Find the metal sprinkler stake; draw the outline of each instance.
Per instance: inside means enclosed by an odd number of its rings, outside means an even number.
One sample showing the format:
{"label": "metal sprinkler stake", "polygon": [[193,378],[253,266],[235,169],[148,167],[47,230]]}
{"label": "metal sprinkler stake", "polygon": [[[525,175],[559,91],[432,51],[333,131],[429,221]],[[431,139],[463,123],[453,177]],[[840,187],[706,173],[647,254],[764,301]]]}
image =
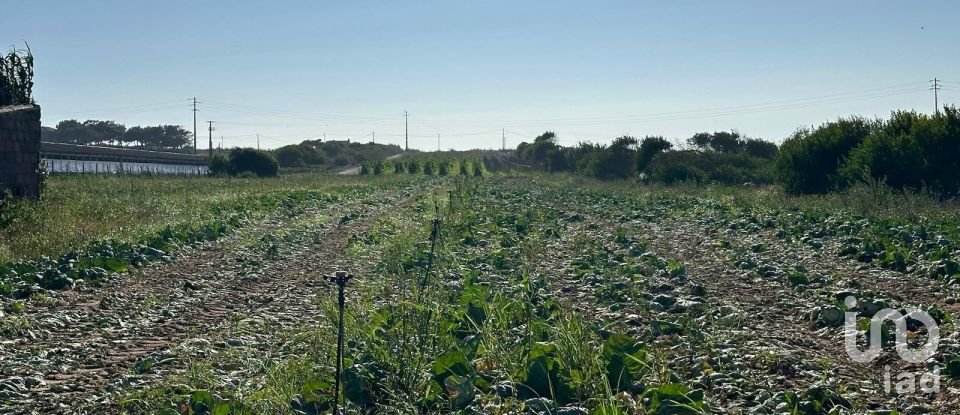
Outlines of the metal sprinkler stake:
{"label": "metal sprinkler stake", "polygon": [[338,285],[338,294],[339,320],[337,342],[337,351],[335,367],[336,376],[335,381],[335,389],[333,409],[333,415],[339,415],[338,409],[340,396],[340,390],[342,371],[343,346],[344,334],[344,319],[345,297],[345,287],[348,281],[354,277],[345,271],[337,271],[334,276],[328,278],[329,281]]}

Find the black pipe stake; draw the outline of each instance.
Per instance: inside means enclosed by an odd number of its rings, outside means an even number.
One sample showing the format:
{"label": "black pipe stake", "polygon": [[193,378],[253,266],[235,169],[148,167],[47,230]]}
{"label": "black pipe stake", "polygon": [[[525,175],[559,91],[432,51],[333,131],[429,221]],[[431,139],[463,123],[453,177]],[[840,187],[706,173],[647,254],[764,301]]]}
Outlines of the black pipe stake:
{"label": "black pipe stake", "polygon": [[428,263],[426,271],[424,275],[421,279],[420,283],[418,296],[425,290],[432,267],[434,260],[436,244],[440,233],[440,229],[441,221],[439,217],[435,217],[430,237],[431,244],[431,248],[428,259]]}
{"label": "black pipe stake", "polygon": [[333,277],[328,277],[329,281],[338,285],[338,301],[339,317],[337,343],[337,351],[335,367],[335,388],[333,408],[333,415],[339,415],[339,410],[340,390],[342,373],[343,355],[344,325],[345,293],[345,287],[347,283],[353,276],[344,271],[337,271]]}

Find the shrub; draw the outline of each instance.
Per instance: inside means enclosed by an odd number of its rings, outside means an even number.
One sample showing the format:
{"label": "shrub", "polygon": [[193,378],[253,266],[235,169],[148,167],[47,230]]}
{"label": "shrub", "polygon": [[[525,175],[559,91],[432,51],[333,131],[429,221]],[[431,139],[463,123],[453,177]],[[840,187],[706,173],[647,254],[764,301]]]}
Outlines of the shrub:
{"label": "shrub", "polygon": [[744,143],[739,133],[735,131],[730,132],[698,133],[686,141],[689,145],[698,149],[732,153],[741,151],[744,147]]}
{"label": "shrub", "polygon": [[693,150],[665,152],[657,155],[649,165],[648,172],[650,180],[667,184],[692,181],[703,184],[712,183],[732,185],[740,185],[747,182],[758,184],[768,184],[772,182],[771,168],[770,161],[759,157],[754,157],[744,153],[723,153],[711,151],[703,152]]}
{"label": "shrub", "polygon": [[421,172],[421,165],[419,161],[416,160],[412,160],[407,162],[407,172],[410,174],[416,174]]}
{"label": "shrub", "polygon": [[637,156],[637,171],[642,172],[646,171],[647,168],[655,156],[672,148],[672,144],[663,137],[656,136],[654,137],[648,136],[643,139],[640,144]]}
{"label": "shrub", "polygon": [[244,172],[250,172],[259,177],[276,177],[279,173],[279,165],[277,161],[269,152],[246,148],[239,148],[231,151],[229,159],[229,170],[231,175],[238,175]]}
{"label": "shrub", "polygon": [[289,145],[278,148],[272,151],[273,154],[281,167],[298,167],[322,165],[326,163],[326,156],[314,147],[304,144],[299,144],[295,145]]}
{"label": "shrub", "polygon": [[303,167],[307,164],[302,150],[298,146],[292,145],[278,148],[279,149],[274,150],[274,155],[281,167]]}
{"label": "shrub", "polygon": [[862,143],[877,125],[858,117],[831,122],[811,130],[803,129],[798,131],[784,142],[775,158],[774,165],[776,180],[782,185],[787,193],[795,194],[823,193],[844,186],[844,180],[839,171],[850,151]]}
{"label": "shrub", "polygon": [[209,159],[208,164],[209,174],[215,176],[221,176],[229,174],[229,162],[227,158],[222,155],[216,155]]}
{"label": "shrub", "polygon": [[946,196],[956,195],[960,185],[960,176],[956,173],[960,167],[960,112],[948,106],[941,115],[930,116],[913,112],[897,112],[850,153],[848,161],[841,171],[847,182],[869,179],[881,181],[895,189],[928,189]]}
{"label": "shrub", "polygon": [[778,146],[773,143],[765,141],[761,139],[747,138],[743,143],[743,151],[747,154],[754,157],[769,159],[773,159],[775,157],[779,150]]}

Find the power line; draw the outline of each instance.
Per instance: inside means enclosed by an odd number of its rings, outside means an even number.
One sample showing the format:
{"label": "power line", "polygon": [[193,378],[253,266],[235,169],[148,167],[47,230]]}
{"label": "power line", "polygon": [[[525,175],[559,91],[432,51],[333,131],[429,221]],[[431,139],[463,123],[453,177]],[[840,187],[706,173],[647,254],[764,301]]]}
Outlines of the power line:
{"label": "power line", "polygon": [[[460,127],[493,123],[515,127],[539,127],[548,123],[551,128],[570,126],[594,126],[633,123],[697,119],[788,110],[807,107],[889,97],[914,93],[919,91],[918,82],[914,82],[850,92],[833,94],[809,98],[773,101],[760,104],[743,105],[720,108],[658,113],[654,114],[616,117],[597,117],[535,120],[536,119],[507,121],[499,120],[433,120],[433,122],[451,127]],[[263,114],[309,121],[338,121],[345,124],[360,123],[378,124],[384,119],[373,117],[364,117],[258,109],[254,107],[234,104],[215,103],[228,111]],[[405,147],[409,150],[409,113],[405,111]],[[309,124],[296,124],[276,123],[275,126],[309,126]],[[481,131],[477,133],[451,134],[451,135],[485,134]],[[234,122],[233,124],[242,125],[246,123]],[[258,125],[268,125],[271,123],[259,123]],[[425,125],[431,124],[419,119]],[[436,128],[439,132],[445,128]]]}
{"label": "power line", "polygon": [[[718,108],[683,111],[658,113],[641,116],[641,118],[646,118],[726,111],[760,109],[790,105],[819,105],[821,101],[841,100],[867,98],[877,95],[884,95],[890,93],[897,93],[905,91],[916,91],[927,82],[913,82],[851,92],[833,94],[814,97],[784,100],[761,103]],[[625,116],[621,117],[595,117],[573,118],[538,119],[506,121],[502,120],[422,120],[419,121],[462,123],[484,123],[505,122],[509,124],[514,123],[546,123],[572,121],[579,122],[597,121],[601,122],[614,121],[627,121],[638,117],[632,116]]]}
{"label": "power line", "polygon": [[[547,119],[511,120],[505,123],[515,126],[548,123],[555,125],[588,125],[618,123],[684,116],[715,116],[714,113],[725,115],[736,113],[762,112],[815,106],[827,103],[836,103],[890,96],[913,91],[922,84],[916,82],[912,82],[850,92],[832,94],[806,98],[774,101],[762,103],[719,108],[649,114],[644,116],[598,117]],[[346,123],[363,123],[376,124],[389,122],[384,118],[322,114],[314,114],[299,112],[272,110],[235,104],[215,103],[224,106],[226,110],[249,113],[270,113],[280,117],[304,120],[340,121]],[[429,122],[451,124],[456,126],[488,124],[492,123],[503,124],[505,120],[425,120],[417,119],[424,123]]]}
{"label": "power line", "polygon": [[98,109],[93,110],[45,114],[44,115],[48,117],[57,118],[65,116],[72,116],[84,114],[103,114],[108,113],[112,114],[119,113],[145,113],[178,108],[182,108],[182,101],[179,100],[174,102],[150,104],[139,105],[116,108]]}
{"label": "power line", "polygon": [[912,88],[865,95],[837,98],[793,104],[787,104],[749,109],[729,110],[719,110],[711,112],[701,111],[682,112],[614,119],[609,119],[593,121],[580,121],[572,119],[570,121],[560,120],[554,122],[538,121],[522,121],[506,122],[507,126],[518,127],[536,127],[547,123],[550,127],[567,126],[592,126],[618,124],[697,119],[720,117],[721,116],[740,115],[769,112],[819,106],[829,104],[833,104],[919,93],[923,90]]}
{"label": "power line", "polygon": [[229,111],[251,113],[251,112],[260,114],[265,113],[288,118],[312,120],[341,121],[352,121],[360,123],[387,123],[391,121],[389,118],[381,117],[359,116],[353,116],[330,114],[293,111],[274,109],[244,105],[226,103],[207,100],[207,104]]}

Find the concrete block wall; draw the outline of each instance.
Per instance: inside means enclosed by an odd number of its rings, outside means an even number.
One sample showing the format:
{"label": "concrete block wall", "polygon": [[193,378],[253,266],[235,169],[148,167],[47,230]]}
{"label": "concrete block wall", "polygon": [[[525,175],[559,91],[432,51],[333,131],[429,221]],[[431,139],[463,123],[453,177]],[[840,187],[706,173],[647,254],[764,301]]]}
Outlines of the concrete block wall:
{"label": "concrete block wall", "polygon": [[31,105],[0,107],[0,191],[9,190],[16,196],[37,198],[40,194],[40,176],[39,172],[40,154],[40,134],[41,130],[40,117],[41,112],[39,106]]}

